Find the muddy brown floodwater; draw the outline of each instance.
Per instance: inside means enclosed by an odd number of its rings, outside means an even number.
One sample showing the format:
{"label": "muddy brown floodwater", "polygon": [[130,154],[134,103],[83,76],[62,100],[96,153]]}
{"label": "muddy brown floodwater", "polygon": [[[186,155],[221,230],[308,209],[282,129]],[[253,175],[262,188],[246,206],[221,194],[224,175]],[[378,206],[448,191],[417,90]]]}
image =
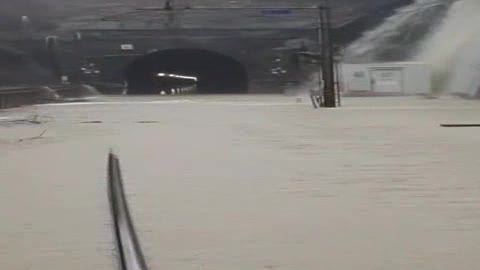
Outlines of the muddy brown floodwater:
{"label": "muddy brown floodwater", "polygon": [[[44,269],[53,270],[116,269],[106,189],[106,161],[108,150],[113,148],[121,159],[128,197],[150,269],[182,270],[189,269],[235,270],[276,269],[318,270],[375,269],[381,270],[428,269],[470,270],[478,268],[480,243],[480,128],[440,128],[443,123],[480,123],[480,102],[448,98],[430,100],[419,98],[350,98],[344,100],[344,108],[329,110],[312,110],[308,103],[297,103],[294,97],[267,96],[132,97],[103,98],[93,103],[36,106],[0,112],[0,266],[8,270]],[[35,114],[43,124],[5,123],[12,119],[21,119]],[[45,135],[30,140],[46,129]]]}

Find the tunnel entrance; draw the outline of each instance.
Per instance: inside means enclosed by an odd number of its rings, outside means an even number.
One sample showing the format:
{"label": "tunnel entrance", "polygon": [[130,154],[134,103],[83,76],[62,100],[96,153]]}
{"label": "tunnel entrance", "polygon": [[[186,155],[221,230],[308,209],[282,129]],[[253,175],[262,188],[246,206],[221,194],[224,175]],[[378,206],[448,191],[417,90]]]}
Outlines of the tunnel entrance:
{"label": "tunnel entrance", "polygon": [[200,49],[169,49],[148,54],[132,62],[127,68],[125,74],[125,78],[128,85],[128,94],[138,95],[141,94],[158,94],[162,92],[171,93],[170,89],[178,89],[195,85],[195,93],[202,94],[244,94],[248,93],[248,75],[244,66],[239,62],[232,58],[219,53]]}

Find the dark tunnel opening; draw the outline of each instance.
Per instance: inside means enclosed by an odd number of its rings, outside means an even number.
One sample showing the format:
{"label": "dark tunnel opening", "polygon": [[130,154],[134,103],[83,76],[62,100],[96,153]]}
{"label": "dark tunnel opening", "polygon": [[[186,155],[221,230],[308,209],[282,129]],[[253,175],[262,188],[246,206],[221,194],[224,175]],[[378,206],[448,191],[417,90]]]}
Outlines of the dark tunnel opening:
{"label": "dark tunnel opening", "polygon": [[[197,49],[169,49],[148,54],[136,60],[127,67],[125,75],[128,86],[128,94],[138,95],[145,94],[158,94],[164,91],[169,94],[171,89],[176,89],[195,85],[195,93],[202,94],[244,94],[248,93],[248,75],[246,69],[241,63],[230,57],[212,51]],[[168,76],[175,76],[178,78],[173,79]],[[181,79],[185,77],[189,79]]]}

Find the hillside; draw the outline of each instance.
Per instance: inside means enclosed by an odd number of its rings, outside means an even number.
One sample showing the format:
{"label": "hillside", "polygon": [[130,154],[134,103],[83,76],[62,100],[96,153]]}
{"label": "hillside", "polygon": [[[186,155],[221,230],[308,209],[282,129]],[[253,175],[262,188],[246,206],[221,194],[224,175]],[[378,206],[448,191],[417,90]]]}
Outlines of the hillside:
{"label": "hillside", "polygon": [[[30,17],[35,26],[39,30],[53,29],[64,22],[92,19],[101,17],[106,15],[119,13],[137,8],[142,8],[156,6],[162,6],[164,1],[160,0],[41,0],[18,0],[14,1],[6,0],[0,0],[0,30],[17,29],[21,26],[21,16],[25,15]],[[383,18],[393,10],[393,9],[411,2],[411,0],[337,0],[331,2],[333,10],[335,25],[340,26],[362,19],[367,19],[374,23]],[[271,6],[275,7],[284,6],[313,6],[318,4],[319,0],[257,0],[235,1],[207,0],[177,0],[175,5],[180,7],[189,6],[251,6],[262,7]]]}
{"label": "hillside", "polygon": [[[4,84],[14,83],[18,81],[23,81],[22,77],[27,72],[33,81],[43,81],[47,76],[48,72],[41,67],[34,65],[35,61],[25,52],[11,53],[18,50],[11,42],[5,42],[6,38],[15,39],[15,35],[22,26],[21,16],[28,16],[31,22],[30,27],[33,31],[42,35],[52,34],[60,30],[74,30],[76,26],[86,23],[99,21],[104,16],[131,11],[137,8],[158,7],[163,5],[163,1],[159,0],[14,0],[0,0],[0,80]],[[398,7],[408,4],[413,0],[331,0],[333,11],[333,21],[336,28],[335,35],[337,42],[344,45],[358,38],[362,32],[378,24]],[[257,14],[253,20],[251,14],[216,13],[198,15],[192,14],[186,15],[182,25],[203,27],[231,25],[229,27],[247,26],[254,28],[260,26],[259,21],[264,20]],[[236,7],[253,6],[257,7],[314,6],[318,4],[318,0],[257,0],[235,1],[207,0],[177,0],[175,4],[179,7],[192,6],[225,6]],[[287,25],[302,26],[312,21],[312,17],[297,14],[295,18],[289,18],[290,22],[278,22]],[[140,13],[138,17],[128,19],[135,20],[150,20]],[[152,14],[150,19],[159,22],[158,14]]]}

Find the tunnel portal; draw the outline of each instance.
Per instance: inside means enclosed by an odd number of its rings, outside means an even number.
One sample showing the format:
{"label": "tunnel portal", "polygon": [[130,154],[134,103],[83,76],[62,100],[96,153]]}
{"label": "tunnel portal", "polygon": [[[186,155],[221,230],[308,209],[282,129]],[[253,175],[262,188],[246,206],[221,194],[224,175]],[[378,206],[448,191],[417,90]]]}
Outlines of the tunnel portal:
{"label": "tunnel portal", "polygon": [[200,49],[169,49],[151,53],[141,57],[129,64],[125,72],[125,79],[128,84],[128,94],[138,95],[141,94],[158,94],[164,90],[172,88],[180,88],[192,85],[192,80],[169,80],[158,74],[175,74],[175,75],[195,78],[196,93],[201,94],[244,94],[248,93],[248,75],[245,67],[238,61],[228,56],[212,51]]}

